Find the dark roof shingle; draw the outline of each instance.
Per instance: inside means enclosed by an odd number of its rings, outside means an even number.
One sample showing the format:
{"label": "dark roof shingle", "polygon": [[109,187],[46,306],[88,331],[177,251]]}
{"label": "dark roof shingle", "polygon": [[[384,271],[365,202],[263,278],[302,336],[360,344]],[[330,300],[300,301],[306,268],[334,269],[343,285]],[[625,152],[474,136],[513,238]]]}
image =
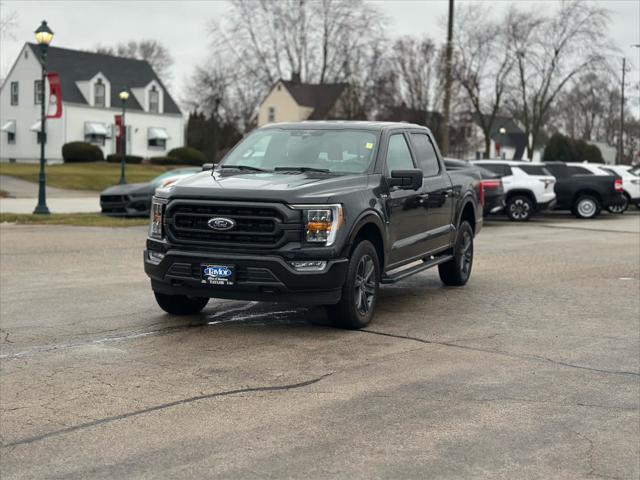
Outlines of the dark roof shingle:
{"label": "dark roof shingle", "polygon": [[[87,104],[86,100],[76,85],[77,81],[89,80],[99,72],[106,76],[111,85],[111,93],[112,105],[119,106],[118,95],[121,90],[147,86],[154,79],[162,86],[164,94],[164,113],[181,114],[180,109],[147,61],[121,57],[98,53],[55,47],[49,47],[47,57],[47,69],[60,75],[63,100],[75,103]],[[143,109],[132,94],[127,103],[127,109],[143,111]],[[40,61],[40,50],[38,45],[31,43],[27,43],[33,53]]]}

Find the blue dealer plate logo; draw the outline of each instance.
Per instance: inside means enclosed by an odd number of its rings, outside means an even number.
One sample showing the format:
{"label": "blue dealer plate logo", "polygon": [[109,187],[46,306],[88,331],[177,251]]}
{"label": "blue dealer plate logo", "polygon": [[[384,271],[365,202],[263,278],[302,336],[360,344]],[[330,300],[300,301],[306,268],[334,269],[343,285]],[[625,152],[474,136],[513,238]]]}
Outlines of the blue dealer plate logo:
{"label": "blue dealer plate logo", "polygon": [[233,273],[231,269],[227,267],[215,266],[204,267],[203,274],[208,277],[219,278],[228,278],[232,277]]}

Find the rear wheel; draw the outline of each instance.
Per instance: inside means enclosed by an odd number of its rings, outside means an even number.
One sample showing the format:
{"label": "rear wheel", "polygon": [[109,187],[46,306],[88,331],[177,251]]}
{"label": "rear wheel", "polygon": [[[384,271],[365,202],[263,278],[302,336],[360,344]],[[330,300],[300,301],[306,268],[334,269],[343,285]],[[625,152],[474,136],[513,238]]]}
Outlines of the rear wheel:
{"label": "rear wheel", "polygon": [[340,302],[335,305],[327,306],[327,312],[331,321],[338,327],[352,329],[365,328],[373,318],[378,292],[380,276],[380,266],[376,249],[370,241],[362,240],[355,248],[350,259],[345,283],[342,290],[342,296]]}
{"label": "rear wheel", "polygon": [[175,315],[190,315],[198,313],[205,307],[209,300],[209,298],[201,297],[188,297],[184,295],[170,295],[157,292],[154,291],[155,298],[159,306],[166,312]]}
{"label": "rear wheel", "polygon": [[533,213],[534,208],[533,203],[529,197],[522,195],[514,195],[507,200],[506,205],[506,214],[511,221],[529,221]]}
{"label": "rear wheel", "polygon": [[574,204],[573,211],[575,216],[582,219],[588,219],[595,218],[599,214],[601,210],[601,206],[598,200],[594,196],[588,195],[580,195],[576,200]]}
{"label": "rear wheel", "polygon": [[459,227],[453,253],[453,258],[447,262],[439,265],[439,275],[441,280],[445,285],[454,286],[461,286],[467,283],[471,273],[473,262],[473,230],[468,222],[464,221]]}

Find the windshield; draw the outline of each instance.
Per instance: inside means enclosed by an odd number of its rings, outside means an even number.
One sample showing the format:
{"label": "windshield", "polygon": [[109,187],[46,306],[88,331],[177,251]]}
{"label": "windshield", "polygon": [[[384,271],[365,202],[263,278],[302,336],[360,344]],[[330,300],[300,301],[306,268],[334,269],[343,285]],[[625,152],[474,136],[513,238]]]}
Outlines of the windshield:
{"label": "windshield", "polygon": [[304,169],[326,171],[333,173],[365,173],[369,168],[378,139],[378,133],[361,130],[323,130],[317,129],[301,130],[267,129],[257,131],[248,136],[229,154],[221,165],[225,168],[236,166],[241,166],[264,170]]}

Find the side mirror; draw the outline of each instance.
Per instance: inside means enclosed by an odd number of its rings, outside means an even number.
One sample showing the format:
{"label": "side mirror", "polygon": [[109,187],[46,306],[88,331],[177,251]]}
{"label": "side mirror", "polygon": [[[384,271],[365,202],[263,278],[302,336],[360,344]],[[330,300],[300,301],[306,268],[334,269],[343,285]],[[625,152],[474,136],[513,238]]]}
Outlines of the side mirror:
{"label": "side mirror", "polygon": [[413,169],[409,170],[394,170],[391,172],[391,176],[388,180],[389,186],[396,186],[401,189],[410,190],[416,190],[420,189],[423,183],[423,172],[418,169]]}
{"label": "side mirror", "polygon": [[202,166],[202,171],[206,171],[211,170],[214,168],[214,164],[212,163],[204,163]]}

